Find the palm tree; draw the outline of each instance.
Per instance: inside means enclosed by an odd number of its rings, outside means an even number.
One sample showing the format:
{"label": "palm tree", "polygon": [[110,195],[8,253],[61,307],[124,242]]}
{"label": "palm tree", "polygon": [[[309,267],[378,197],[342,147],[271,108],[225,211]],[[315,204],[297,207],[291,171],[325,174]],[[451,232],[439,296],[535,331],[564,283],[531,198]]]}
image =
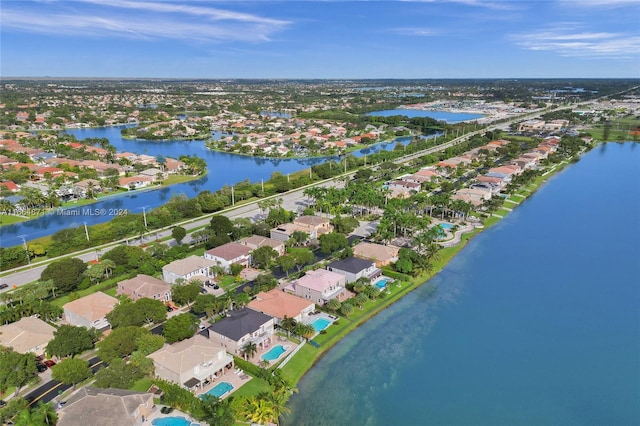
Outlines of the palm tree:
{"label": "palm tree", "polygon": [[293,318],[292,318],[285,316],[281,322],[280,327],[286,331],[287,331],[287,335],[290,336],[290,333],[295,329],[297,325],[297,321]]}
{"label": "palm tree", "polygon": [[245,359],[246,360],[253,357],[257,352],[257,345],[253,342],[249,342],[242,348],[241,353]]}
{"label": "palm tree", "polygon": [[314,327],[310,324],[308,324],[298,323],[296,327],[295,328],[295,333],[299,336],[308,339],[312,337],[316,334],[316,331]]}
{"label": "palm tree", "polygon": [[276,416],[272,405],[269,401],[256,397],[252,397],[247,400],[244,416],[251,422],[264,425],[272,422],[276,420]]}
{"label": "palm tree", "polygon": [[115,262],[110,259],[105,259],[101,261],[101,265],[102,265],[104,269],[104,273],[107,279],[108,278],[109,278],[113,272],[113,270],[116,266]]}
{"label": "palm tree", "polygon": [[259,398],[267,401],[271,404],[275,419],[274,423],[279,424],[280,417],[285,416],[291,413],[291,409],[286,405],[289,398],[289,394],[282,388],[274,390],[276,392],[263,392],[257,396]]}
{"label": "palm tree", "polygon": [[57,421],[57,415],[55,410],[52,404],[45,403],[41,400],[36,407],[32,409],[32,415],[31,419],[36,421],[32,424],[51,425],[56,425]]}

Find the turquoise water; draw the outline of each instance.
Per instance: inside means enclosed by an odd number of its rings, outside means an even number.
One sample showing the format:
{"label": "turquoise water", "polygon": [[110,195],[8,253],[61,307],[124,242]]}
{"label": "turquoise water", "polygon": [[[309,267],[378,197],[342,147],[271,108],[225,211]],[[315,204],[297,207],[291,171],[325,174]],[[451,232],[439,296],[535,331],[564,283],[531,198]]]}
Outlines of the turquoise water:
{"label": "turquoise water", "polygon": [[327,328],[331,323],[332,322],[324,318],[317,318],[312,324],[317,333]]}
{"label": "turquoise water", "polygon": [[439,226],[444,229],[446,230],[448,229],[452,229],[454,225],[449,223],[440,223]]}
{"label": "turquoise water", "polygon": [[215,396],[219,398],[234,389],[233,385],[227,382],[220,382],[205,394]]}
{"label": "turquoise water", "polygon": [[381,290],[385,288],[389,280],[388,278],[383,278],[375,283],[376,286]]}
{"label": "turquoise water", "polygon": [[277,345],[272,348],[266,353],[261,356],[261,358],[267,361],[273,361],[278,359],[285,351],[284,347],[281,345]]}
{"label": "turquoise water", "polygon": [[[594,149],[582,159],[554,177],[495,226],[477,236],[429,285],[438,288],[432,297],[427,285],[419,288],[364,324],[331,349],[298,384],[299,393],[291,398],[292,414],[285,419],[285,425],[366,425],[527,426],[550,425],[575,426],[640,425],[640,216],[640,145],[610,143]],[[620,225],[614,230],[605,225],[613,221]]]}
{"label": "turquoise water", "polygon": [[151,422],[153,426],[190,426],[192,422],[183,417],[164,417],[162,418],[156,418]]}

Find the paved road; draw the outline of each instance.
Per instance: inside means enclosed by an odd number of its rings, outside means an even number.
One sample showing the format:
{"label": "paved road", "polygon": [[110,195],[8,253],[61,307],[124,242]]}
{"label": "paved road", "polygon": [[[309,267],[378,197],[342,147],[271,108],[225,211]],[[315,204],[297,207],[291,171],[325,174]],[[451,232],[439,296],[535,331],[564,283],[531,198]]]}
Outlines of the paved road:
{"label": "paved road", "polygon": [[[40,401],[47,403],[50,402],[60,394],[65,391],[71,388],[73,386],[63,384],[60,382],[55,380],[51,380],[25,395],[25,399],[29,401],[29,405],[33,405]],[[97,372],[97,370],[103,366],[103,362],[97,357],[94,357],[88,360],[88,361],[93,373]]]}
{"label": "paved road", "polygon": [[[171,227],[176,226],[181,226],[188,230],[207,225],[214,214],[222,214],[232,219],[243,217],[254,219],[259,219],[262,213],[256,201],[248,204],[228,209],[196,219],[181,222],[161,230],[151,232],[142,238],[128,238],[91,249],[60,257],[72,256],[80,259],[85,262],[95,260],[103,253],[120,244],[138,245],[150,242],[156,239],[163,239],[171,236]],[[425,155],[444,150],[450,147],[461,143],[476,135],[480,135],[492,130],[506,126],[514,122],[525,120],[539,115],[545,112],[538,111],[530,114],[514,117],[507,121],[489,126],[464,135],[445,143],[419,152],[410,154],[395,160],[396,163],[404,163]],[[16,268],[14,272],[0,278],[0,284],[7,283],[10,288],[0,291],[8,291],[13,288],[38,280],[42,272],[50,262],[56,259],[51,259],[34,264],[29,267]],[[283,208],[292,211],[299,211],[305,207],[306,198],[303,194],[305,187],[275,196],[272,198],[283,198]],[[309,186],[336,186],[342,183],[336,178]],[[191,242],[188,235],[183,242]],[[569,108],[564,106],[553,109],[555,110]],[[174,240],[169,240],[170,245],[176,244]]]}
{"label": "paved road", "polygon": [[[138,238],[128,238],[70,255],[86,262],[94,260],[112,248],[122,244],[139,245],[143,242],[148,243],[157,239],[163,239],[171,236],[171,227],[176,226],[182,226],[188,230],[207,225],[214,214],[175,224],[162,230],[154,231],[145,235],[142,241]],[[38,280],[42,272],[53,259],[34,264],[29,267],[16,268],[15,272],[0,278],[0,284],[5,283],[10,287],[4,291],[8,291],[13,288]],[[288,210],[299,211],[306,206],[307,200],[303,193],[305,187],[272,197],[283,199],[283,207]],[[215,214],[222,214],[232,219],[243,217],[254,219],[258,219],[262,213],[256,202],[224,210]],[[328,186],[340,186],[342,182],[329,180],[315,185]],[[188,235],[183,242],[191,242]],[[170,245],[175,244],[175,240],[169,240]]]}

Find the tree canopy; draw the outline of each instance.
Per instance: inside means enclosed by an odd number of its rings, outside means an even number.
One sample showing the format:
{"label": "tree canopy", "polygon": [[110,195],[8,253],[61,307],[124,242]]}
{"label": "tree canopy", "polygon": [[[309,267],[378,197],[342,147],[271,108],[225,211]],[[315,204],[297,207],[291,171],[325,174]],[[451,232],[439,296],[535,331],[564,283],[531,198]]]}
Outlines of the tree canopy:
{"label": "tree canopy", "polygon": [[163,325],[163,333],[168,343],[172,343],[192,337],[197,330],[197,325],[199,321],[197,317],[189,313],[184,313],[171,318]]}
{"label": "tree canopy", "polygon": [[108,313],[106,317],[113,329],[124,326],[140,326],[144,324],[160,323],[166,320],[167,314],[165,304],[158,300],[147,298],[142,298],[134,302],[126,301],[119,304],[110,312]]}
{"label": "tree canopy", "polygon": [[59,358],[72,357],[94,347],[95,332],[84,327],[81,327],[62,324],[54,333],[54,337],[47,345],[46,351],[49,356],[54,356]]}
{"label": "tree canopy", "polygon": [[50,263],[41,274],[41,280],[43,281],[52,280],[55,286],[59,292],[69,292],[75,290],[83,279],[83,275],[88,266],[78,258],[66,258],[64,259]]}

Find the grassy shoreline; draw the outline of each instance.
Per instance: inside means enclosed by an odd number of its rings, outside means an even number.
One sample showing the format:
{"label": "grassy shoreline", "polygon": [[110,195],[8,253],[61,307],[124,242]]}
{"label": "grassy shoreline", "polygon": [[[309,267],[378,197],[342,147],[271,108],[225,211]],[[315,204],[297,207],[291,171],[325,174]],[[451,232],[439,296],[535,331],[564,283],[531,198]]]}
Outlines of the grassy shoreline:
{"label": "grassy shoreline", "polygon": [[[484,226],[462,235],[460,243],[452,247],[443,248],[439,253],[441,257],[434,264],[430,271],[423,272],[407,281],[402,281],[399,288],[395,283],[390,286],[391,294],[386,297],[367,302],[363,310],[356,309],[349,319],[341,316],[338,322],[327,329],[327,333],[318,335],[314,340],[321,345],[317,348],[307,343],[282,370],[283,375],[295,386],[302,379],[329,350],[350,333],[385,309],[422,285],[427,285],[432,278],[442,271],[447,264],[461,251],[466,247],[469,241],[482,232],[498,223],[520,204],[536,192],[539,187],[547,182],[552,176],[565,169],[570,162],[564,161],[554,166],[544,175],[539,177],[531,184],[521,190],[517,193],[518,205],[507,202],[497,213],[504,217],[490,216],[483,221]],[[434,286],[432,292],[438,291]],[[504,210],[507,206],[510,210]]]}

